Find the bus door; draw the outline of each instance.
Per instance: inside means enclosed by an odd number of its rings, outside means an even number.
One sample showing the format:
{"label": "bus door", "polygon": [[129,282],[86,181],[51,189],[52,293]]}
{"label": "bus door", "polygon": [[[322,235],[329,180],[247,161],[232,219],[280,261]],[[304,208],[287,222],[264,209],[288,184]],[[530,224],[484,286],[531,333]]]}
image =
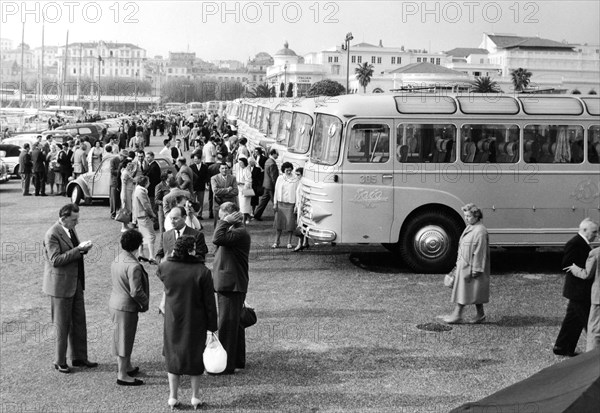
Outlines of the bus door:
{"label": "bus door", "polygon": [[390,135],[393,130],[393,120],[381,120],[355,119],[348,123],[344,156],[341,178],[342,190],[342,242],[371,243],[390,242],[390,229],[393,218],[394,196],[394,164],[390,149],[393,141]]}

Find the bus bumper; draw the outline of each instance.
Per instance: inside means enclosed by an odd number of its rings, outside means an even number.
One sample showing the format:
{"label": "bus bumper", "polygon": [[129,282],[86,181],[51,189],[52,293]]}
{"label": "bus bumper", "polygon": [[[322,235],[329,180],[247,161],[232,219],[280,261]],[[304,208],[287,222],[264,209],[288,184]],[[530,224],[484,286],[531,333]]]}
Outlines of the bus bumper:
{"label": "bus bumper", "polygon": [[337,234],[333,231],[307,227],[302,226],[302,233],[306,236],[316,241],[327,242],[332,242],[336,240]]}

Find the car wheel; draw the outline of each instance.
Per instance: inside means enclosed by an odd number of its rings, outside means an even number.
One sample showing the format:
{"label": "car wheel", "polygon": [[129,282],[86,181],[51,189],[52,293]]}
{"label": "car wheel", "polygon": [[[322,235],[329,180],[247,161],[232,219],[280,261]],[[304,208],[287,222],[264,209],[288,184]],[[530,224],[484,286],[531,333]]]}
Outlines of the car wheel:
{"label": "car wheel", "polygon": [[70,195],[71,199],[71,202],[74,204],[79,205],[81,201],[83,198],[83,193],[81,188],[79,185],[75,185],[72,190]]}

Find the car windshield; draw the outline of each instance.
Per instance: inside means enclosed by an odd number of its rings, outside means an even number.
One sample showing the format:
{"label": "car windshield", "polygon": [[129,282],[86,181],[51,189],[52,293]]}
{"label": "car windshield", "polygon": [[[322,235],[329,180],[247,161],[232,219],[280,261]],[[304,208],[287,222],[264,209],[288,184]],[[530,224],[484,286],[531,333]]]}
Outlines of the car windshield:
{"label": "car windshield", "polygon": [[311,130],[313,124],[313,120],[311,116],[307,114],[296,112],[293,116],[289,140],[289,151],[303,154],[307,152],[310,146]]}
{"label": "car windshield", "polygon": [[334,116],[322,114],[318,114],[316,117],[314,132],[314,140],[311,155],[311,161],[318,164],[328,165],[332,165],[336,163],[340,152],[342,128],[342,123],[340,119]]}

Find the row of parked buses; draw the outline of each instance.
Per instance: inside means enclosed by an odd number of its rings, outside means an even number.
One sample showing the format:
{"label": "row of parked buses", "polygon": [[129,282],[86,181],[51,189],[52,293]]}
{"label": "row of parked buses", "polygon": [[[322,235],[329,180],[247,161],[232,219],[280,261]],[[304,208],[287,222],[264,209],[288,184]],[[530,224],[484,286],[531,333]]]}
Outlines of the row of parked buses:
{"label": "row of parked buses", "polygon": [[472,201],[482,208],[492,247],[530,247],[561,246],[577,229],[578,224],[585,216],[600,221],[600,98],[595,96],[533,95],[447,95],[414,93],[365,96],[356,95],[327,98],[242,100],[231,103],[227,115],[237,119],[239,133],[247,138],[250,145],[279,149],[280,162],[289,161],[305,169],[302,185],[301,231],[316,241],[348,244],[379,243],[398,253],[409,267],[418,272],[443,272],[451,269],[455,261],[460,234],[464,228],[461,206]]}

